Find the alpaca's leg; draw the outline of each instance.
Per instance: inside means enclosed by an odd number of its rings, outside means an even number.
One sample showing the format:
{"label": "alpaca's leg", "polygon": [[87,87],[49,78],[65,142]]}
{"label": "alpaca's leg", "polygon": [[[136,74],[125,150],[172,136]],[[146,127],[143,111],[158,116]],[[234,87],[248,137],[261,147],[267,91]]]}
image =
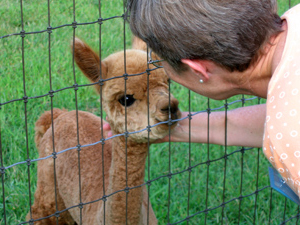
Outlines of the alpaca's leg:
{"label": "alpaca's leg", "polygon": [[143,190],[143,196],[142,213],[142,224],[148,224],[148,219],[149,221],[149,225],[157,225],[158,223],[157,219],[151,205],[150,200],[149,203],[149,215],[148,212],[148,194],[147,189],[144,185]]}
{"label": "alpaca's leg", "polygon": [[[34,197],[35,199],[31,209],[32,219],[36,220],[42,218],[55,214],[57,206],[58,211],[65,209],[63,201],[60,195],[58,190],[56,190],[56,201],[55,198],[55,189],[53,159],[49,157],[49,159],[38,161],[38,175],[37,188]],[[72,225],[76,224],[71,217],[69,212],[65,211],[59,215],[58,220],[59,224],[66,225]],[[33,223],[36,225],[46,225],[57,224],[57,220],[55,215],[46,219],[42,219]],[[30,220],[30,213],[27,214],[26,221]]]}

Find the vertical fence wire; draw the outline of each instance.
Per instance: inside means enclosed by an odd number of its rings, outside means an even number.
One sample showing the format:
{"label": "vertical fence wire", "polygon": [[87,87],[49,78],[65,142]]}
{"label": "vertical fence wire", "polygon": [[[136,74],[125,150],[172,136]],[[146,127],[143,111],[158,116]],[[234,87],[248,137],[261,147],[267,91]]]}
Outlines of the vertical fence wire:
{"label": "vertical fence wire", "polygon": [[[56,166],[56,161],[57,155],[56,157],[55,142],[54,127],[53,108],[53,99],[54,95],[53,94],[52,82],[51,59],[51,35],[52,31],[51,22],[50,4],[50,0],[48,0],[48,26],[47,30],[48,34],[48,63],[49,71],[48,69],[49,75],[49,86],[50,90],[49,93],[51,108],[51,112],[52,136],[52,140],[53,151],[52,153],[53,157],[53,162],[54,182],[54,190],[55,198],[55,207],[57,213],[58,211],[57,195],[57,191]],[[56,217],[56,224],[58,224],[58,220],[59,214],[55,213]]]}
{"label": "vertical fence wire", "polygon": [[[168,123],[169,127],[169,146],[168,150],[169,156],[168,174],[168,204],[167,219],[169,225],[170,223],[170,212],[171,194],[171,180],[172,176],[171,167],[171,128],[170,123]],[[169,94],[169,104],[168,108],[169,112],[169,121],[171,120],[170,111],[171,113],[170,104],[171,100]],[[169,92],[171,92],[171,81],[170,79],[168,80]]]}
{"label": "vertical fence wire", "polygon": [[26,88],[26,80],[25,61],[25,35],[24,24],[23,5],[23,0],[20,1],[21,19],[21,26],[22,32],[21,30],[22,46],[22,65],[23,85],[23,90],[24,110],[25,130],[26,151],[27,159],[26,158],[27,163],[27,168],[28,186],[28,190],[30,213],[31,218],[32,220],[32,216],[31,205],[32,207],[31,198],[31,189],[30,168],[31,162],[29,153],[28,138],[28,115],[27,108],[28,98]]}
{"label": "vertical fence wire", "polygon": [[206,166],[207,164],[206,177],[206,186],[205,203],[205,225],[207,224],[208,209],[208,205],[209,189],[209,178],[210,160],[210,125],[209,127],[210,121],[210,117],[211,111],[210,104],[210,100],[208,97],[207,102],[207,111],[206,109],[207,115],[207,150],[207,159]]}
{"label": "vertical fence wire", "polygon": [[272,208],[273,192],[273,190],[271,187],[270,192],[270,198],[269,211],[269,215],[268,224],[270,225],[271,224],[271,220]]}
{"label": "vertical fence wire", "polygon": [[227,127],[228,119],[227,121],[228,107],[228,103],[226,99],[224,104],[225,108],[225,112],[224,110],[225,116],[225,126],[224,145],[224,171],[223,188],[222,205],[222,224],[224,223],[224,219],[225,203],[226,184],[226,180],[227,164],[227,131]]}
{"label": "vertical fence wire", "polygon": [[[6,225],[7,223],[6,218],[6,214],[5,193],[5,183],[4,179],[5,175],[5,171],[3,159],[3,151],[2,146],[1,129],[1,119],[0,121],[0,167],[0,172],[2,188],[2,194],[3,202],[2,200],[3,208],[3,216],[4,224]],[[1,103],[0,105],[0,113],[1,111]]]}
{"label": "vertical fence wire", "polygon": [[[238,202],[239,207],[238,218],[238,224],[240,224],[241,211],[242,203],[243,197],[242,199],[243,191],[243,182],[244,166],[244,156],[245,150],[243,146],[241,149],[241,160],[240,158],[241,164],[240,181],[240,187],[239,196],[238,200],[239,198],[239,204]],[[244,107],[245,105],[245,99],[243,94],[242,97],[242,103],[241,107]]]}
{"label": "vertical fence wire", "polygon": [[[257,149],[257,157],[256,161],[257,161],[256,171],[257,169],[256,174],[256,184],[255,197],[254,210],[253,219],[253,223],[254,225],[256,221],[257,209],[257,203],[259,191],[258,192],[259,188],[258,184],[259,182],[259,176],[260,160],[260,150],[262,149],[258,148]],[[261,104],[261,100],[259,97],[258,100],[257,104]]]}
{"label": "vertical fence wire", "polygon": [[259,177],[259,164],[260,154],[260,150],[261,149],[257,148],[257,166],[256,170],[257,168],[256,177],[256,183],[255,198],[254,208],[253,217],[253,224],[255,224],[257,211],[257,203],[259,191],[257,190],[259,189],[258,185]]}
{"label": "vertical fence wire", "polygon": [[149,87],[149,78],[151,74],[150,72],[149,61],[151,57],[149,57],[149,49],[147,45],[147,125],[148,139],[147,143],[148,155],[147,163],[148,161],[148,166],[147,170],[148,174],[147,189],[148,193],[147,198],[147,225],[149,225],[150,220],[149,222],[150,213],[149,215],[150,209],[150,196],[151,194],[150,189],[151,181],[151,176],[150,172],[151,172],[150,168],[151,164],[150,155],[150,134],[151,130],[150,119],[150,103],[149,94],[150,96]]}
{"label": "vertical fence wire", "polygon": [[300,223],[299,222],[300,216],[300,206],[298,206],[297,209],[297,217],[296,224]]}
{"label": "vertical fence wire", "polygon": [[[78,177],[79,199],[79,203],[78,205],[80,213],[80,225],[82,224],[82,211],[83,207],[82,198],[81,179],[81,170],[80,155],[81,147],[80,143],[79,126],[78,106],[78,84],[76,79],[75,66],[75,58],[73,53],[72,59],[73,79],[74,84],[73,85],[75,101],[76,121],[77,144],[78,166]],[[76,5],[75,0],[73,0],[73,21],[72,25],[73,31],[73,52],[75,52],[75,40],[77,24],[76,19]]]}
{"label": "vertical fence wire", "polygon": [[283,215],[283,219],[282,217],[283,221],[282,219],[284,225],[285,223],[286,210],[287,202],[287,198],[285,198],[284,208]]}
{"label": "vertical fence wire", "polygon": [[128,156],[127,158],[128,149],[127,144],[128,146],[128,137],[127,118],[127,100],[126,102],[127,96],[126,97],[127,87],[127,83],[128,77],[126,65],[126,2],[127,1],[123,0],[123,44],[124,50],[123,48],[124,54],[124,92],[125,112],[125,161],[126,185],[125,189],[126,199],[126,225],[128,224],[128,196],[129,192],[128,181]]}
{"label": "vertical fence wire", "polygon": [[100,102],[100,110],[101,130],[101,146],[102,174],[102,178],[103,190],[102,188],[103,194],[103,221],[104,225],[106,224],[106,215],[105,217],[106,211],[106,201],[107,201],[105,188],[106,190],[105,181],[105,162],[106,164],[104,157],[104,144],[105,146],[103,131],[103,106],[102,102],[103,98],[103,83],[102,64],[102,26],[103,22],[101,6],[101,0],[99,0],[98,3],[98,9],[99,17],[98,21],[99,27],[99,61],[100,59],[99,66],[100,70],[99,79],[99,83],[98,85],[100,86],[99,90],[100,94],[99,98]]}
{"label": "vertical fence wire", "polygon": [[191,118],[192,120],[191,111],[191,92],[192,91],[188,90],[188,113],[189,127],[189,132],[188,149],[188,190],[187,207],[187,225],[189,225],[189,220],[190,212],[189,214],[190,205],[190,201],[191,183],[191,175],[192,171],[191,166]]}
{"label": "vertical fence wire", "polygon": [[242,147],[241,152],[241,167],[240,180],[241,178],[240,185],[240,190],[239,194],[240,194],[238,198],[239,200],[239,204],[238,202],[239,206],[238,219],[238,224],[240,224],[241,216],[241,212],[243,196],[243,180],[244,164],[244,147]]}

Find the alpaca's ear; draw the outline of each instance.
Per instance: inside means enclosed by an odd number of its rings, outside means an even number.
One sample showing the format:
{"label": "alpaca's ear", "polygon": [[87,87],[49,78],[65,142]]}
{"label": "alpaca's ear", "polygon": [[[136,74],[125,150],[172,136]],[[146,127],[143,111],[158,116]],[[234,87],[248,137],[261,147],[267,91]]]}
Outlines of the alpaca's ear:
{"label": "alpaca's ear", "polygon": [[[100,78],[100,61],[99,57],[88,45],[78,38],[75,38],[75,40],[74,45],[72,41],[71,46],[72,52],[74,47],[74,58],[76,63],[81,70],[88,79],[92,82],[97,82]],[[102,62],[101,61],[102,79],[106,79],[107,70],[107,66]]]}
{"label": "alpaca's ear", "polygon": [[142,40],[136,36],[134,36],[132,40],[132,48],[135,49],[146,51],[147,51],[147,44]]}
{"label": "alpaca's ear", "polygon": [[[142,40],[136,36],[134,36],[132,40],[132,48],[135,49],[142,50],[146,52],[147,52],[147,44]],[[154,61],[160,60],[160,59],[155,52],[151,51],[151,49],[149,49],[151,52],[151,59]],[[160,65],[162,64],[157,62],[156,64]]]}

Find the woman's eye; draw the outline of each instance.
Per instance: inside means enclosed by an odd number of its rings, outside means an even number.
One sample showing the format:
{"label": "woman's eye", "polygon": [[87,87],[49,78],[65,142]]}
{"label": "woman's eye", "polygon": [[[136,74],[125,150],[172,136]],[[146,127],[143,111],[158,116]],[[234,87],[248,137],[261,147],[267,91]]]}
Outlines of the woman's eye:
{"label": "woman's eye", "polygon": [[136,99],[133,98],[133,95],[125,95],[127,96],[123,96],[117,101],[119,101],[121,105],[125,106],[126,105],[127,107],[132,105],[135,101]]}

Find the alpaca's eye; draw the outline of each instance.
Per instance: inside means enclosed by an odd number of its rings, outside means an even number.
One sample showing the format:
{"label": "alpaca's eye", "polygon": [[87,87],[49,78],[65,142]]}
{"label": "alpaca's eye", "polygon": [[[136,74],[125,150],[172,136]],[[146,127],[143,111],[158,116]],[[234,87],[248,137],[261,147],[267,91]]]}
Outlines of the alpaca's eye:
{"label": "alpaca's eye", "polygon": [[123,96],[117,101],[119,101],[121,105],[125,106],[125,102],[127,107],[132,105],[135,101],[136,99],[133,98],[133,95],[125,95],[127,96]]}

